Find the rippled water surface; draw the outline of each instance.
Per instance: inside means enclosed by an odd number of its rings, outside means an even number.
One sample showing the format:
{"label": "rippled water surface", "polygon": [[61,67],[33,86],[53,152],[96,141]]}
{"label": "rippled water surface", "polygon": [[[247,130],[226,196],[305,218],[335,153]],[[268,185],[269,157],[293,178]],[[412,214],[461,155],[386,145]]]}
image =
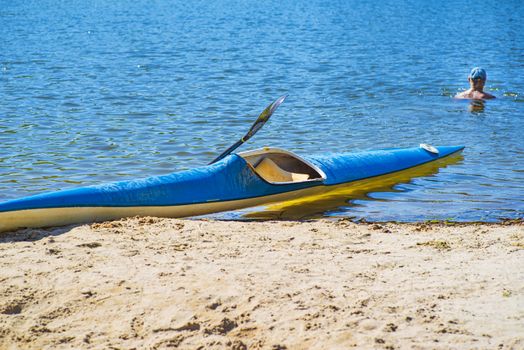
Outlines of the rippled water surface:
{"label": "rippled water surface", "polygon": [[[203,165],[243,135],[264,106],[283,93],[291,95],[272,118],[242,150],[268,145],[290,149],[300,154],[416,146],[422,142],[436,145],[465,144],[464,159],[431,174],[348,201],[338,208],[319,208],[314,215],[364,217],[370,220],[425,220],[429,219],[486,220],[524,216],[524,5],[522,1],[489,2],[449,1],[434,7],[429,2],[295,1],[72,1],[63,2],[45,1],[5,1],[0,8],[0,201],[45,191],[167,173]],[[466,87],[468,71],[478,64],[488,71],[487,90],[499,98],[480,105],[450,98]]]}

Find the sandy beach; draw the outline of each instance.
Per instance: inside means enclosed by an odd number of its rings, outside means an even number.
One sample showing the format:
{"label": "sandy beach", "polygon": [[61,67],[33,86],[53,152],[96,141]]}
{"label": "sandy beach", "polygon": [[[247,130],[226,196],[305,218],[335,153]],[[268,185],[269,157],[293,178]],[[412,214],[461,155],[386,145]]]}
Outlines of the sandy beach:
{"label": "sandy beach", "polygon": [[0,235],[0,349],[274,349],[524,349],[524,225],[520,221],[497,224],[434,224],[354,223],[348,220],[300,222],[235,222],[146,218],[133,218],[114,222],[40,230],[25,230]]}

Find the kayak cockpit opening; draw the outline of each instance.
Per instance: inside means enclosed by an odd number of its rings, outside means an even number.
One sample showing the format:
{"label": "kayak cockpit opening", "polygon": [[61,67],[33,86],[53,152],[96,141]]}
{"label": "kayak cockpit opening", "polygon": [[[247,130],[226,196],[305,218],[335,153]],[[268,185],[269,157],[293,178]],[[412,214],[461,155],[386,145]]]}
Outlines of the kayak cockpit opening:
{"label": "kayak cockpit opening", "polygon": [[266,181],[273,184],[284,183],[293,183],[309,181],[320,181],[326,178],[324,173],[317,167],[291,152],[276,148],[264,148],[245,152],[237,154],[241,157],[252,167],[253,171]]}

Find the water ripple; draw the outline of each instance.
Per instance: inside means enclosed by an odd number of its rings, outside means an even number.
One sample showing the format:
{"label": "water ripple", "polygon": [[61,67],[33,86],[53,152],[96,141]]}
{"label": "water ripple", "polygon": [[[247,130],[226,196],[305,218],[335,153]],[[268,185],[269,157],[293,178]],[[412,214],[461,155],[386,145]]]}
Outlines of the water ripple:
{"label": "water ripple", "polygon": [[[364,217],[371,220],[396,219],[405,221],[438,218],[493,221],[498,218],[524,216],[524,137],[524,87],[521,77],[524,64],[523,7],[509,3],[473,3],[464,0],[441,4],[438,11],[424,3],[396,4],[384,1],[374,2],[349,1],[269,2],[222,1],[208,2],[85,2],[74,0],[54,7],[48,2],[6,2],[0,10],[2,46],[0,56],[0,201],[38,192],[167,173],[203,165],[243,135],[266,104],[279,95],[289,93],[287,101],[261,131],[242,149],[266,146],[284,147],[304,154],[414,146],[420,143],[466,145],[463,162],[446,168],[433,175],[372,193],[365,199],[346,199],[349,204],[318,211],[312,215]],[[479,64],[488,69],[487,90],[499,97],[480,106],[450,98],[466,87],[468,69]],[[483,40],[457,35],[457,31],[470,32],[476,31],[475,17],[483,17]]]}

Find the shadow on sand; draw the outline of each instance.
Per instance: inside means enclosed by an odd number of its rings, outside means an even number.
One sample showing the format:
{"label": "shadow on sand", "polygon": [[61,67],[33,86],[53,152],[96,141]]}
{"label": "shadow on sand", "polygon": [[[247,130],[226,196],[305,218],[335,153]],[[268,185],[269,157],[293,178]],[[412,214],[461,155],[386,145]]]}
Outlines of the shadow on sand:
{"label": "shadow on sand", "polygon": [[70,231],[76,227],[83,225],[84,224],[78,224],[74,225],[71,225],[59,227],[43,228],[33,229],[29,228],[12,231],[4,232],[0,233],[0,244],[15,242],[35,242],[47,237],[59,236]]}

